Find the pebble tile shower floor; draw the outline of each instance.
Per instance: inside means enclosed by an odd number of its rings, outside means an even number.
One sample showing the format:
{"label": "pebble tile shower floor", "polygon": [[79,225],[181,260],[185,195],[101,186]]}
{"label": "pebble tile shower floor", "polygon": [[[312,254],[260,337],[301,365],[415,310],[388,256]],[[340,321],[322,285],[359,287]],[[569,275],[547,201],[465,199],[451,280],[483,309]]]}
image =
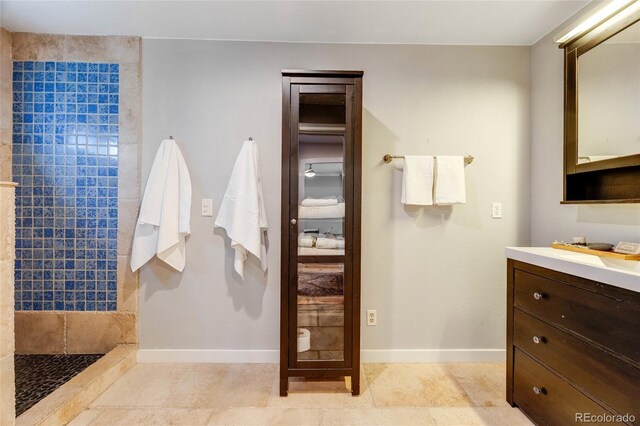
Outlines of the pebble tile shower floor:
{"label": "pebble tile shower floor", "polygon": [[25,355],[15,354],[16,407],[16,416],[20,415],[75,376],[102,357],[102,354],[54,355]]}

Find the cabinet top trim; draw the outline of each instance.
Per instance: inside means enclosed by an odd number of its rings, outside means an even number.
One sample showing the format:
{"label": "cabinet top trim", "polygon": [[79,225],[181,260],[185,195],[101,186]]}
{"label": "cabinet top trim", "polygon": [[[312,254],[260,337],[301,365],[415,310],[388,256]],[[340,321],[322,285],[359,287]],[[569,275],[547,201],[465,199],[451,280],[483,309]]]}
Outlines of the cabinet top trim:
{"label": "cabinet top trim", "polygon": [[315,77],[362,77],[364,73],[363,71],[351,70],[312,70],[290,69],[282,69],[282,76],[297,77],[302,77],[306,76]]}

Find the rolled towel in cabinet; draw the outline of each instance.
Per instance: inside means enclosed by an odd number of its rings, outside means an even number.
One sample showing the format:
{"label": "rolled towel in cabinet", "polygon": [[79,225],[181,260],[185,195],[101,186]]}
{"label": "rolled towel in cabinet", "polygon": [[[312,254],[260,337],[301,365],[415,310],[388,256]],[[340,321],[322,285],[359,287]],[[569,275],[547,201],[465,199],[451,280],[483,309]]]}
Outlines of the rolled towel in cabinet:
{"label": "rolled towel in cabinet", "polygon": [[297,339],[297,352],[304,352],[310,349],[310,330],[303,328],[298,328]]}

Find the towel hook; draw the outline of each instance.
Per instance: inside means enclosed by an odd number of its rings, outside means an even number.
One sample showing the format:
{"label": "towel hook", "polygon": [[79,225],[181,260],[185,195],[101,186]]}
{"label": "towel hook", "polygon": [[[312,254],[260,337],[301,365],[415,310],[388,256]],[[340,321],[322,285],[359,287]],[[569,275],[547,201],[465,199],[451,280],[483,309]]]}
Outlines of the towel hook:
{"label": "towel hook", "polygon": [[253,141],[253,138],[251,137],[250,136],[248,140],[250,141]]}
{"label": "towel hook", "polygon": [[173,136],[170,135],[169,138],[171,140],[175,139],[173,137]]}

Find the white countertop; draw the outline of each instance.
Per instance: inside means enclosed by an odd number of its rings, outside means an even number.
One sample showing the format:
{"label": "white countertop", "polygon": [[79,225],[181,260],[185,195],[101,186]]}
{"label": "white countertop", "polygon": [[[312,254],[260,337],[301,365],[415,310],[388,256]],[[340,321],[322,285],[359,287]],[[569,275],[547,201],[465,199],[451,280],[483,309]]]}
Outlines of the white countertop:
{"label": "white countertop", "polygon": [[504,252],[508,258],[573,275],[633,291],[640,292],[640,261],[619,260],[546,247],[507,247]]}

